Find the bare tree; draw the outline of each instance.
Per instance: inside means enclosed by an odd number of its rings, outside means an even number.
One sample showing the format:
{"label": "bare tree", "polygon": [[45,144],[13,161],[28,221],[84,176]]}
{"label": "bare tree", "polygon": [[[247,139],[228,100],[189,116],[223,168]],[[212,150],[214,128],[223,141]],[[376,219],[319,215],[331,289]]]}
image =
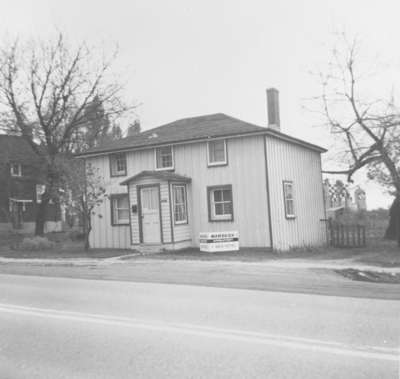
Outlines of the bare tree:
{"label": "bare tree", "polygon": [[[328,72],[320,75],[322,87],[322,94],[319,99],[322,103],[323,113],[331,132],[339,142],[340,154],[337,158],[345,169],[325,171],[330,174],[346,174],[348,181],[352,181],[352,176],[361,169],[365,168],[370,178],[384,185],[395,197],[399,202],[400,198],[400,115],[391,95],[387,100],[380,98],[368,100],[366,94],[362,88],[361,83],[365,78],[360,74],[360,45],[356,39],[350,41],[342,34],[341,39],[341,48],[333,50],[333,58]],[[400,222],[396,234],[400,246]]]}
{"label": "bare tree", "polygon": [[25,137],[36,153],[44,159],[46,186],[37,214],[35,235],[43,235],[46,209],[50,200],[57,197],[62,183],[62,167],[59,163],[59,155],[68,154],[76,148],[76,137],[87,122],[87,110],[94,104],[100,105],[104,114],[110,121],[122,115],[132,108],[125,105],[121,100],[122,84],[112,76],[112,66],[116,58],[116,51],[106,58],[102,50],[90,48],[85,42],[74,47],[68,44],[63,35],[59,34],[56,39],[48,42],[32,41],[22,43],[18,40],[3,47],[0,51],[0,120],[2,125],[7,127],[9,132],[15,132]]}
{"label": "bare tree", "polygon": [[[84,246],[87,251],[90,247],[89,238],[92,227],[92,216],[96,215],[96,209],[107,197],[104,184],[103,179],[95,168],[83,159],[66,159],[65,162],[64,177],[66,181],[64,188],[66,189],[61,196],[64,204],[66,204],[69,210],[72,210],[79,216],[83,223],[83,230],[85,238],[85,242]],[[96,216],[103,217],[100,213]]]}

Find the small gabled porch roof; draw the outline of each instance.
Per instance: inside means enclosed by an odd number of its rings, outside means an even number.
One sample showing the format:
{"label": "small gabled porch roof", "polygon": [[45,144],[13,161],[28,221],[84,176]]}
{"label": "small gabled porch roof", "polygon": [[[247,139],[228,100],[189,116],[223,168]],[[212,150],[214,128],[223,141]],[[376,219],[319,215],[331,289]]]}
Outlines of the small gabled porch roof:
{"label": "small gabled porch roof", "polygon": [[145,170],[127,179],[120,183],[120,185],[127,185],[131,182],[148,177],[166,181],[191,182],[191,178],[183,175],[180,175],[170,171],[155,171]]}

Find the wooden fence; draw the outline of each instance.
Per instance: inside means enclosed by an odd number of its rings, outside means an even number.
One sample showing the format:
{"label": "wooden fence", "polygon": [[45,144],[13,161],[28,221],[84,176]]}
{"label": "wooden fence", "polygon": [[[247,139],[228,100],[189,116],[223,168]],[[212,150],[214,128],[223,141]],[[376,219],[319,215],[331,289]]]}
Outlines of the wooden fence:
{"label": "wooden fence", "polygon": [[329,224],[329,231],[330,245],[334,247],[347,248],[363,247],[366,246],[366,229],[365,225],[349,225],[331,222]]}

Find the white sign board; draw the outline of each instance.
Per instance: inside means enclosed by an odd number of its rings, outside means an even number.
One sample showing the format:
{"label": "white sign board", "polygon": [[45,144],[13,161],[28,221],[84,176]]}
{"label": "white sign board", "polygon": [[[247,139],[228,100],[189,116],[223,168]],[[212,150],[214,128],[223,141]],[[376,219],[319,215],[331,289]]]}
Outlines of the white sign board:
{"label": "white sign board", "polygon": [[208,232],[200,233],[199,237],[200,241],[200,251],[207,252],[233,251],[239,251],[239,233],[236,231],[230,231],[228,232]]}

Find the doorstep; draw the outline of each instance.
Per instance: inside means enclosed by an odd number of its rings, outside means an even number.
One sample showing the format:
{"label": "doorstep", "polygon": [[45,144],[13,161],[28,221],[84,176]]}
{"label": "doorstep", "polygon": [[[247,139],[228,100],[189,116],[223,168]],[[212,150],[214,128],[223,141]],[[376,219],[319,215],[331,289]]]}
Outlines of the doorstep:
{"label": "doorstep", "polygon": [[164,246],[160,244],[139,244],[141,245],[136,245],[132,246],[132,249],[138,252],[143,255],[154,254],[160,253],[164,251],[165,251],[165,246]]}

